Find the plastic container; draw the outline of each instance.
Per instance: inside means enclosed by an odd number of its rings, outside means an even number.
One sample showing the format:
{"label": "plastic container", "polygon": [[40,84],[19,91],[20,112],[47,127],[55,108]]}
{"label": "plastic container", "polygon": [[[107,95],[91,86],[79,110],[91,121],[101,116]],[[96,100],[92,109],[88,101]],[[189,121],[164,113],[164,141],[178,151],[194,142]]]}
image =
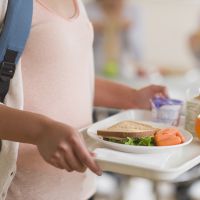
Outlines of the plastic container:
{"label": "plastic container", "polygon": [[200,114],[199,114],[196,120],[195,125],[195,131],[196,135],[200,140]]}
{"label": "plastic container", "polygon": [[195,99],[191,99],[193,100],[187,101],[186,106],[186,114],[185,125],[185,129],[192,133],[195,137],[196,133],[195,128],[195,123],[197,119],[198,115],[200,112],[200,101]]}
{"label": "plastic container", "polygon": [[156,122],[161,123],[167,124],[173,126],[178,126],[179,124],[181,112],[182,107],[183,103],[182,101],[174,99],[163,98],[159,97],[156,97],[151,100],[152,108],[152,120]]}

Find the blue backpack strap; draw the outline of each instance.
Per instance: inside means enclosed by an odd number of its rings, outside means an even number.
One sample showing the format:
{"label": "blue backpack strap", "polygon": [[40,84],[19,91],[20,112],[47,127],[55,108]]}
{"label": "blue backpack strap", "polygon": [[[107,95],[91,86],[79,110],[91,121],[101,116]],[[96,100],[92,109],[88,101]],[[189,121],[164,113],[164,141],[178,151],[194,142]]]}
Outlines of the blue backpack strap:
{"label": "blue backpack strap", "polygon": [[7,11],[3,26],[2,31],[0,35],[0,102],[4,102],[5,97],[9,89],[10,80],[13,78],[15,72],[16,64],[18,63],[19,59],[22,54],[29,34],[31,26],[32,20],[33,4],[33,0],[8,0],[8,4]]}

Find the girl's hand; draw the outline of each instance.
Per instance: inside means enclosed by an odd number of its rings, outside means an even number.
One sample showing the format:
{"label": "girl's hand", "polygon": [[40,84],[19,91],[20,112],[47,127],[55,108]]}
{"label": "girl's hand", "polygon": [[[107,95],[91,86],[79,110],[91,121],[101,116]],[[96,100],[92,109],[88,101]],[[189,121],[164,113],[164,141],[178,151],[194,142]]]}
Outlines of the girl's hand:
{"label": "girl's hand", "polygon": [[98,175],[101,175],[101,170],[95,162],[91,153],[87,149],[84,144],[77,130],[67,125],[54,121],[48,120],[43,130],[43,132],[38,135],[36,142],[39,151],[45,161],[56,167],[61,169],[65,169],[69,172],[76,171],[80,172],[84,172],[87,167],[91,170]]}
{"label": "girl's hand", "polygon": [[134,94],[134,104],[136,108],[141,109],[151,109],[150,99],[151,99],[156,96],[164,97],[168,97],[168,95],[166,87],[162,86],[155,85],[151,85],[149,86],[148,86],[139,90],[133,91],[137,94]]}

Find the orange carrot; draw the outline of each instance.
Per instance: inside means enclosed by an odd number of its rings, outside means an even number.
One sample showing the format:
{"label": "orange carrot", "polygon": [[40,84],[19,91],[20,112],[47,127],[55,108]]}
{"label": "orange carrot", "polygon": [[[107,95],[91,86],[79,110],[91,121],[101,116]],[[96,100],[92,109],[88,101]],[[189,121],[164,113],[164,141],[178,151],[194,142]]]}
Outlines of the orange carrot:
{"label": "orange carrot", "polygon": [[182,143],[185,142],[185,137],[179,132],[178,132],[175,134],[181,138],[181,141]]}
{"label": "orange carrot", "polygon": [[155,142],[157,146],[165,146],[179,144],[184,142],[185,141],[185,137],[182,135],[178,129],[171,127],[172,128],[167,128],[159,130],[155,135],[154,140],[155,138]]}
{"label": "orange carrot", "polygon": [[158,141],[168,139],[169,137],[175,135],[173,134],[169,132],[170,133],[158,133],[155,135],[155,139]]}
{"label": "orange carrot", "polygon": [[157,141],[156,145],[157,144],[159,146],[168,146],[180,144],[182,143],[180,137],[174,136],[172,136],[168,139]]}
{"label": "orange carrot", "polygon": [[162,129],[159,131],[157,132],[163,134],[171,133],[172,134],[176,134],[177,130],[178,129],[174,128],[170,127],[171,128],[166,128]]}

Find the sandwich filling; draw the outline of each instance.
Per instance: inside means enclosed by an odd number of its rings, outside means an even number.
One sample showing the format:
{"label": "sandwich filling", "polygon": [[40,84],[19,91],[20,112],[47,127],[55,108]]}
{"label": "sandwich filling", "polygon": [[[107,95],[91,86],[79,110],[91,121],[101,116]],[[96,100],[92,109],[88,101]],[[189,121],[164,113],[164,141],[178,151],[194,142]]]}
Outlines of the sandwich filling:
{"label": "sandwich filling", "polygon": [[137,138],[133,138],[129,137],[122,139],[124,138],[118,139],[110,137],[112,138],[102,138],[106,141],[108,141],[116,143],[129,145],[140,146],[155,146],[154,136],[146,136],[148,137]]}

